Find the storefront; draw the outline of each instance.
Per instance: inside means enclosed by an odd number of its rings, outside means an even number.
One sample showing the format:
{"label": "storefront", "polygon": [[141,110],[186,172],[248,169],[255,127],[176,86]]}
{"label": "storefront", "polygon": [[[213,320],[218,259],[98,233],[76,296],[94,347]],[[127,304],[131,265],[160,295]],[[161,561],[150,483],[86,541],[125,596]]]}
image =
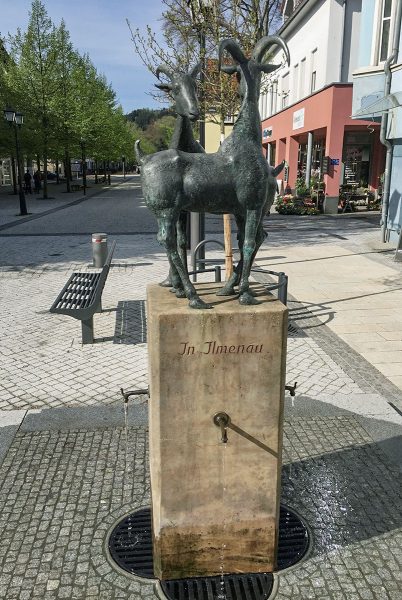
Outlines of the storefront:
{"label": "storefront", "polygon": [[11,160],[7,158],[8,159],[0,159],[0,185],[3,186],[8,185],[12,185],[12,171]]}
{"label": "storefront", "polygon": [[311,181],[322,183],[322,187],[325,191],[325,212],[337,212],[339,193],[341,186],[352,186],[376,192],[380,184],[380,177],[384,169],[384,148],[379,140],[379,124],[372,121],[351,120],[352,88],[351,84],[333,84],[302,101],[272,116],[262,123],[262,141],[268,161],[274,165],[285,159],[287,164],[280,187],[284,190],[288,185],[294,192],[296,185],[296,180],[302,178],[309,188]]}

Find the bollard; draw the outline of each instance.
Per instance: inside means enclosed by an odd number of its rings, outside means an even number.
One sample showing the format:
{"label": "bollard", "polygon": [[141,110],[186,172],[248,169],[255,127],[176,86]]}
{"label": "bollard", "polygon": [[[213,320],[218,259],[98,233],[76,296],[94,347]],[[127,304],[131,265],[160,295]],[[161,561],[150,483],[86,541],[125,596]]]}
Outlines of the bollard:
{"label": "bollard", "polygon": [[218,265],[217,264],[214,268],[215,272],[215,282],[221,282],[221,267]]}
{"label": "bollard", "polygon": [[107,244],[107,233],[93,233],[92,236],[93,265],[93,266],[97,268],[102,268],[105,264],[107,257],[108,253]]}
{"label": "bollard", "polygon": [[285,305],[287,305],[287,293],[288,281],[288,277],[284,272],[280,272],[278,275],[278,281],[279,285],[278,292],[278,299]]}

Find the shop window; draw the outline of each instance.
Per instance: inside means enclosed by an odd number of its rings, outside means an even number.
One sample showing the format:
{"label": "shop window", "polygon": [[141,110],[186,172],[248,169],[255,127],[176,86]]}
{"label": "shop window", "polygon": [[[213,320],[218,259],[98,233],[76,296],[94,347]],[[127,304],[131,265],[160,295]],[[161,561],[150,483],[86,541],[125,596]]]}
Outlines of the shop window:
{"label": "shop window", "polygon": [[[343,160],[345,165],[344,178],[344,185],[354,188],[360,187],[367,188],[369,180],[371,146],[364,144],[364,138],[359,139],[356,135],[358,143],[349,143],[345,144]],[[346,139],[346,143],[351,139],[351,135],[349,139]]]}

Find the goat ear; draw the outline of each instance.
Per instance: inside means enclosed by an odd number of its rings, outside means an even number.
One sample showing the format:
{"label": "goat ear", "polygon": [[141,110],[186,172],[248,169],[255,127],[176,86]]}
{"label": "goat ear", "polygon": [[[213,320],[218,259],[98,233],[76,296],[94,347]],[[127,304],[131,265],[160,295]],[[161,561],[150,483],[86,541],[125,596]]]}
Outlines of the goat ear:
{"label": "goat ear", "polygon": [[282,65],[268,64],[260,64],[258,67],[260,71],[261,71],[265,73],[270,73],[278,69]]}
{"label": "goat ear", "polygon": [[154,84],[156,88],[157,88],[165,92],[170,92],[172,88],[173,87],[169,84],[161,83],[159,84]]}
{"label": "goat ear", "polygon": [[238,67],[235,65],[222,65],[220,69],[223,72],[229,75],[233,75],[233,74],[238,72]]}

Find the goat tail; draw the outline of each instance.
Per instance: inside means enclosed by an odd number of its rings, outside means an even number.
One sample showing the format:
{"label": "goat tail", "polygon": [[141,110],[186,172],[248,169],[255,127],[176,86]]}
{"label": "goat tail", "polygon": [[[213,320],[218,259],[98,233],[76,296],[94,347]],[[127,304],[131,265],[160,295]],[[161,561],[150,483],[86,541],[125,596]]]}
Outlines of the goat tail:
{"label": "goat tail", "polygon": [[141,149],[140,144],[140,140],[136,140],[135,145],[135,153],[137,161],[141,165],[145,156],[145,155]]}

